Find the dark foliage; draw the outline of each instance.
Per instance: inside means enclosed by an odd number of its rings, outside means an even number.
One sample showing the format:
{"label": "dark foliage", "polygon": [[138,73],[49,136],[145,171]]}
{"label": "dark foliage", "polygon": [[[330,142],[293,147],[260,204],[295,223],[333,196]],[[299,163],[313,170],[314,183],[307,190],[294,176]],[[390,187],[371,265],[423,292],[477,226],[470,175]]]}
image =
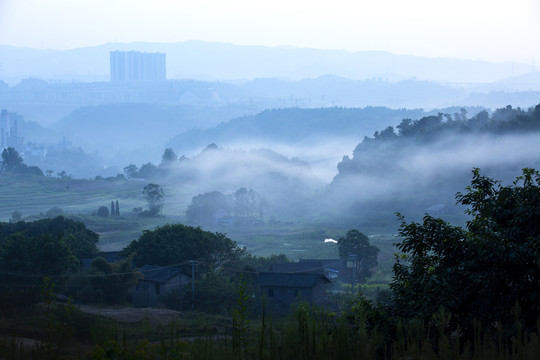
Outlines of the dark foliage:
{"label": "dark foliage", "polygon": [[15,148],[9,147],[2,151],[2,161],[0,164],[0,169],[8,173],[21,174],[37,176],[42,176],[44,175],[41,169],[36,166],[28,166],[24,163],[22,158]]}
{"label": "dark foliage", "polygon": [[238,247],[236,243],[221,233],[213,233],[196,228],[179,224],[161,226],[152,231],[145,230],[138,240],[133,241],[122,251],[127,255],[133,254],[136,266],[151,265],[167,266],[177,264],[183,264],[187,273],[191,273],[191,267],[186,262],[190,260],[199,260],[198,269],[204,271],[215,271],[235,265],[243,255],[246,250]]}
{"label": "dark foliage", "polygon": [[141,275],[132,268],[132,258],[130,257],[116,263],[108,263],[105,259],[98,257],[92,261],[90,269],[83,275],[88,275],[71,284],[79,290],[74,294],[78,299],[84,303],[123,304],[127,303],[127,298],[130,291],[136,284]]}
{"label": "dark foliage", "polygon": [[106,206],[103,206],[99,207],[96,214],[101,217],[108,217],[109,215],[109,210]]}
{"label": "dark foliage", "polygon": [[92,231],[87,229],[83,223],[59,216],[55,218],[44,219],[32,222],[2,223],[0,227],[0,240],[12,234],[21,233],[22,235],[31,237],[43,234],[51,234],[55,237],[64,239],[70,247],[70,251],[79,259],[92,257],[97,254],[97,243],[100,236]]}
{"label": "dark foliage", "polygon": [[540,312],[540,173],[531,169],[524,169],[523,174],[510,185],[504,186],[499,182],[480,175],[479,169],[474,169],[473,179],[465,194],[457,194],[458,203],[468,206],[467,213],[473,216],[465,229],[451,225],[442,220],[426,215],[422,224],[414,223],[407,224],[401,217],[400,235],[404,239],[396,245],[403,254],[397,257],[394,267],[395,278],[391,285],[394,295],[395,311],[406,318],[417,317],[427,320],[442,307],[452,315],[451,326],[455,328],[459,325],[470,332],[474,321],[479,321],[485,328],[497,323],[509,330],[516,319],[512,311],[518,305],[529,329],[534,329]]}
{"label": "dark foliage", "polygon": [[377,264],[377,258],[379,250],[376,246],[371,245],[367,236],[357,230],[353,229],[353,230],[348,231],[345,238],[340,238],[338,242],[339,250],[339,256],[346,261],[350,261],[353,263],[355,270],[355,279],[360,282],[364,282],[371,274],[372,270]]}

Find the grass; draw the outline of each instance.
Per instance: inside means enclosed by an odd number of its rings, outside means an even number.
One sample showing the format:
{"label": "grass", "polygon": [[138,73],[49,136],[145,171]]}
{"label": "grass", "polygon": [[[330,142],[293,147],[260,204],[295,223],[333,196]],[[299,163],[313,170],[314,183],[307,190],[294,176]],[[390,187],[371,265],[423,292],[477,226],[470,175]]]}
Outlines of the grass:
{"label": "grass", "polygon": [[[379,359],[383,360],[412,359],[440,360],[447,359],[491,360],[538,359],[540,355],[540,339],[537,332],[526,334],[517,330],[511,338],[503,339],[492,329],[477,329],[473,339],[465,340],[446,326],[450,315],[443,312],[434,315],[433,319],[436,329],[420,321],[399,321],[392,325],[393,330],[372,322],[368,313],[352,310],[341,316],[308,307],[304,304],[299,304],[288,317],[273,317],[263,313],[249,318],[249,322],[241,325],[231,317],[188,312],[166,323],[156,324],[149,319],[131,324],[116,322],[102,317],[83,314],[76,311],[66,317],[59,306],[53,318],[44,316],[42,308],[33,308],[17,313],[12,313],[0,323],[0,331],[6,330],[6,322],[20,329],[31,327],[33,334],[26,333],[26,338],[40,341],[23,341],[22,332],[0,338],[0,359],[7,359],[164,359],[311,359]],[[60,331],[71,336],[51,341],[51,323],[56,323],[63,327]]]}
{"label": "grass", "polygon": [[[141,218],[134,215],[131,210],[136,207],[147,207],[141,191],[149,181],[137,180],[107,180],[63,179],[48,177],[33,177],[2,174],[0,178],[0,221],[8,221],[13,211],[20,211],[23,215],[23,220],[30,221],[44,217],[51,207],[60,207],[66,216],[85,223],[88,228],[100,235],[99,245],[102,250],[109,251],[119,250],[141,235],[144,230],[150,230],[169,223],[183,223],[185,211],[189,203],[198,190],[194,184],[163,184],[166,197],[163,217]],[[337,245],[323,242],[327,238],[339,239],[344,236],[349,229],[337,226],[322,226],[290,219],[290,221],[259,225],[236,227],[205,227],[204,230],[223,233],[255,255],[262,256],[284,253],[292,260],[303,258],[337,258]],[[386,273],[391,267],[394,252],[392,235],[370,234],[363,229],[359,229],[367,234],[373,243],[381,249],[379,269]],[[101,206],[110,206],[110,201],[119,201],[121,216],[104,218],[92,215]]]}

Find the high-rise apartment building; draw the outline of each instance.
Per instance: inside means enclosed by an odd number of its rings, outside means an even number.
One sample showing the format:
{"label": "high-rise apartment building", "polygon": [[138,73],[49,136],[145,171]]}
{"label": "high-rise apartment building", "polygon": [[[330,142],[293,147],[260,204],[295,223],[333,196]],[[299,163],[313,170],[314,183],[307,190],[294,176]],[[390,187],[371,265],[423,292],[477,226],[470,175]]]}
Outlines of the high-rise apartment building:
{"label": "high-rise apartment building", "polygon": [[147,53],[135,51],[110,51],[110,82],[137,81],[162,81],[166,80],[166,59],[164,53]]}
{"label": "high-rise apartment building", "polygon": [[23,139],[18,136],[18,121],[20,117],[17,113],[10,113],[5,109],[0,110],[0,150],[10,147],[20,150],[22,146],[22,141]]}

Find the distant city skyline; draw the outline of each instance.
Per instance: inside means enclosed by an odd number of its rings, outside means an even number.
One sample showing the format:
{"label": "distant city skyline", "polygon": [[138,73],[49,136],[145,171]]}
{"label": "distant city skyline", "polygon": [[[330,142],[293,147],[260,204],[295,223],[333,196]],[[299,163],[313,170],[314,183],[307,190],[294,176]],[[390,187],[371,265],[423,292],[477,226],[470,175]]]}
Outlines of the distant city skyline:
{"label": "distant city skyline", "polygon": [[515,0],[511,2],[504,0],[390,0],[368,1],[336,0],[332,2],[317,0],[259,2],[244,0],[199,0],[195,1],[157,0],[153,2],[134,0],[0,0],[0,44],[43,49],[66,49],[93,46],[113,42],[149,41],[154,42],[179,42],[189,40],[224,42],[242,45],[286,46],[363,51],[375,50],[428,57],[444,57],[462,59],[479,59],[498,62],[514,61],[526,64],[540,63],[540,0]]}

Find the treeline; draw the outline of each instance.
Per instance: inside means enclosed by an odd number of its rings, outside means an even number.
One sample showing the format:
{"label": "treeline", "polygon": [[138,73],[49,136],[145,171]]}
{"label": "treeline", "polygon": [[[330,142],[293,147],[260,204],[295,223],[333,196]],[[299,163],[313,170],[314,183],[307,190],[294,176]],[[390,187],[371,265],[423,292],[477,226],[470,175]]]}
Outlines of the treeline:
{"label": "treeline", "polygon": [[436,115],[424,117],[418,120],[404,119],[395,127],[389,126],[383,130],[375,132],[372,137],[367,137],[354,149],[352,159],[347,156],[338,165],[339,175],[361,171],[382,169],[398,157],[396,153],[385,161],[371,161],[369,154],[374,151],[403,148],[405,151],[411,145],[417,146],[428,145],[456,136],[476,135],[475,136],[491,134],[496,135],[521,134],[540,130],[540,104],[535,107],[526,110],[519,108],[514,109],[509,104],[507,107],[495,110],[491,115],[484,110],[470,118],[467,117],[467,111],[463,108],[454,114],[440,113]]}
{"label": "treeline", "polygon": [[540,104],[526,110],[519,108],[514,109],[510,104],[504,108],[496,109],[491,115],[485,110],[482,111],[470,118],[467,118],[467,112],[464,108],[452,115],[447,113],[440,113],[435,116],[424,117],[418,120],[404,119],[397,127],[398,131],[396,134],[393,127],[388,127],[384,130],[375,132],[372,138],[364,138],[368,142],[374,140],[388,140],[399,137],[413,139],[418,142],[423,142],[434,141],[450,132],[458,134],[477,133],[487,133],[502,134],[514,132],[536,131],[540,130]]}
{"label": "treeline", "polygon": [[441,113],[416,120],[404,119],[395,127],[390,126],[375,132],[373,136],[367,137],[355,147],[351,156],[344,156],[337,166],[338,172],[322,196],[323,203],[336,221],[352,222],[357,221],[353,214],[362,213],[361,224],[367,226],[377,223],[386,227],[392,223],[395,212],[405,212],[418,219],[425,213],[435,214],[444,213],[457,222],[466,221],[460,208],[455,206],[453,195],[468,184],[470,168],[481,167],[484,173],[505,182],[512,181],[516,172],[525,167],[540,167],[540,159],[534,155],[533,149],[540,140],[540,105],[525,110],[509,106],[495,110],[491,115],[484,110],[469,118],[465,109],[449,114]]}
{"label": "treeline", "polygon": [[422,109],[392,109],[385,107],[348,108],[340,107],[329,107],[313,109],[291,108],[266,110],[254,115],[248,115],[236,118],[208,129],[194,129],[177,136],[168,142],[168,146],[184,151],[203,146],[212,142],[228,145],[244,141],[260,141],[268,143],[297,143],[309,140],[317,140],[321,138],[336,138],[349,136],[356,133],[369,133],[377,129],[381,123],[395,123],[406,117],[417,118],[426,114]]}
{"label": "treeline", "polygon": [[252,189],[242,188],[237,189],[233,194],[224,194],[218,191],[208,192],[194,196],[186,211],[186,223],[202,226],[207,225],[238,226],[238,225],[257,224],[263,221],[265,212],[269,205],[267,201],[262,196]]}
{"label": "treeline", "polygon": [[127,304],[130,300],[130,294],[141,277],[138,269],[146,265],[180,268],[186,275],[191,273],[190,261],[197,261],[196,279],[198,292],[184,291],[182,298],[178,292],[168,294],[160,301],[175,309],[180,309],[183,301],[186,308],[193,306],[193,298],[198,310],[222,314],[227,313],[232,305],[240,274],[246,272],[250,278],[250,290],[257,271],[267,270],[272,262],[287,262],[287,258],[282,255],[263,257],[252,256],[225,235],[179,224],[163,226],[151,231],[145,230],[139,238],[133,241],[119,254],[99,253],[97,246],[99,235],[87,229],[83,223],[59,216],[31,222],[0,223],[0,298],[1,312],[10,311],[14,308],[27,306],[40,300],[43,282],[47,277],[54,286],[54,291],[69,296],[78,303]]}

